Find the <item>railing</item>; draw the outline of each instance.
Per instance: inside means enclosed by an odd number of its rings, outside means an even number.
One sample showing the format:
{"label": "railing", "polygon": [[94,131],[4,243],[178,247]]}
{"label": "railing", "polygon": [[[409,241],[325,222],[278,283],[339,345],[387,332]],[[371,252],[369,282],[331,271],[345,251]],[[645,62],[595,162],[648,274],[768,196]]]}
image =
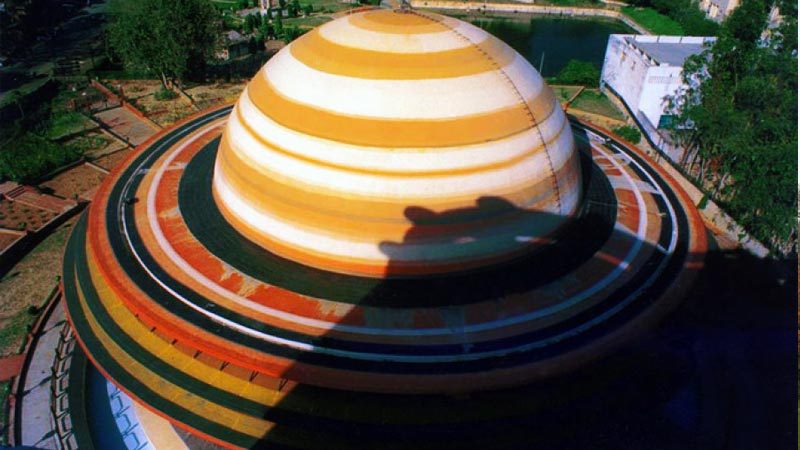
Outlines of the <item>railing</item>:
{"label": "railing", "polygon": [[59,447],[64,450],[78,450],[78,443],[73,430],[69,401],[69,374],[75,342],[75,338],[69,323],[65,321],[60,331],[54,362],[51,368],[51,411],[54,422]]}

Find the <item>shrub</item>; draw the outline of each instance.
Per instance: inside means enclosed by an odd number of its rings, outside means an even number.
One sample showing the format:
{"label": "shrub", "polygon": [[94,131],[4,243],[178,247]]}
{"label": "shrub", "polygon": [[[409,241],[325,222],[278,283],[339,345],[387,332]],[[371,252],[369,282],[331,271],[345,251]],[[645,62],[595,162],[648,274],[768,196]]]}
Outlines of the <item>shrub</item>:
{"label": "shrub", "polygon": [[589,62],[572,59],[567,64],[559,73],[556,79],[557,82],[563,84],[591,86],[598,86],[600,77],[600,71],[595,65]]}
{"label": "shrub", "polygon": [[0,179],[8,179],[19,182],[30,182],[34,181],[48,172],[61,166],[79,159],[83,153],[82,149],[58,145],[48,140],[29,132],[25,132],[7,141],[0,150]]}
{"label": "shrub", "polygon": [[178,97],[178,94],[172,90],[163,88],[159,90],[154,94],[155,99],[161,101],[165,101],[174,99]]}
{"label": "shrub", "polygon": [[624,125],[613,128],[613,132],[628,141],[634,144],[638,144],[641,140],[641,133],[638,128],[628,125]]}

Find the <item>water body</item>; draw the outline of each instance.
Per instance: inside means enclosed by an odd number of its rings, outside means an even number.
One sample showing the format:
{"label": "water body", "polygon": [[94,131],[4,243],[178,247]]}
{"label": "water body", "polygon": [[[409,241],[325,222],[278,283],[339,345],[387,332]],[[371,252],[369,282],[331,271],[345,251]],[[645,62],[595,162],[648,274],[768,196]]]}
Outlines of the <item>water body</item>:
{"label": "water body", "polygon": [[602,66],[609,34],[635,34],[634,30],[622,23],[614,20],[597,19],[558,18],[535,16],[525,16],[524,18],[512,17],[493,17],[469,19],[471,23],[482,28],[503,40],[528,59],[533,66],[539,69],[544,52],[544,59],[541,72],[545,77],[555,76],[572,58],[593,63],[599,70]]}

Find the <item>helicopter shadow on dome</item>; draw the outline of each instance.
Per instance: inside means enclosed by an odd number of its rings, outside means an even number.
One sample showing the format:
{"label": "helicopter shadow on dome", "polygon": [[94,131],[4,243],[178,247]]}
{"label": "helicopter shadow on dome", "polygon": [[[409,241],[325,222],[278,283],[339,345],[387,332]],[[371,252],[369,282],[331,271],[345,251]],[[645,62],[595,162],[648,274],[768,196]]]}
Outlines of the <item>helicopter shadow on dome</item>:
{"label": "helicopter shadow on dome", "polygon": [[[611,351],[601,351],[579,367],[565,367],[552,371],[551,376],[514,387],[461,394],[396,395],[331,389],[298,384],[275,409],[312,399],[329,407],[311,406],[307,417],[294,419],[308,430],[344,448],[479,448],[516,449],[539,448],[556,449],[683,448],[687,449],[732,448],[720,445],[730,433],[755,447],[764,442],[783,444],[794,442],[791,434],[774,433],[779,424],[790,425],[794,419],[773,413],[771,408],[791,406],[794,367],[788,364],[793,328],[777,299],[797,289],[792,276],[786,286],[761,291],[770,275],[762,262],[741,252],[714,251],[696,281],[691,278],[699,272],[699,266],[671,268],[658,283],[663,290],[676,282],[677,271],[684,270],[692,276],[681,279],[678,291],[689,298],[657,326],[639,327],[635,339],[629,339]],[[424,223],[449,215],[477,213],[481,204],[512,209],[508,203],[496,198],[481,198],[473,211],[455,211],[436,214],[420,208],[409,207],[409,217]],[[277,426],[255,448],[272,448],[270,443],[295,438],[290,426]],[[752,321],[776,326],[787,333],[773,333],[761,340],[748,338]],[[743,402],[777,421],[753,418],[746,408],[735,411],[728,407],[729,402]],[[358,409],[369,411],[369,420],[357,420],[350,414]],[[756,359],[776,369],[774,374],[755,368]],[[687,262],[703,261],[705,254],[687,254]],[[641,241],[643,252],[661,252],[653,245]],[[336,420],[315,416],[326,414],[318,409],[336,412]],[[730,425],[757,419],[759,427]],[[751,276],[760,281],[746,289],[741,287]],[[751,301],[763,295],[772,300],[766,303]],[[469,288],[451,284],[454,294]],[[381,284],[375,288],[379,295],[389,295]],[[406,235],[412,236],[418,231],[412,226]],[[584,344],[598,336],[590,332]],[[403,243],[387,243],[389,250]],[[643,293],[646,302],[653,293]],[[777,351],[783,358],[771,358]],[[729,270],[740,275],[731,277]]]}
{"label": "helicopter shadow on dome", "polygon": [[[379,307],[452,306],[484,301],[527,292],[543,286],[569,274],[579,266],[597,258],[598,250],[616,233],[621,240],[639,239],[614,228],[617,214],[617,203],[612,187],[598,166],[594,164],[585,149],[579,149],[583,200],[574,216],[566,217],[551,213],[520,208],[502,197],[488,195],[476,197],[473,207],[454,209],[437,212],[420,206],[408,205],[403,212],[411,224],[400,242],[384,241],[379,244],[381,251],[388,259],[386,270],[388,276],[363,297],[359,304]],[[529,242],[529,246],[522,246],[515,256],[496,263],[470,269],[443,274],[415,277],[403,275],[405,264],[396,256],[402,253],[407,245],[424,241],[431,233],[430,228],[456,223],[480,222],[486,218],[495,220],[499,217],[508,218],[520,232],[508,235],[508,239],[516,241],[510,245]],[[481,237],[466,233],[457,237],[454,245],[482,245]],[[481,228],[473,226],[472,230]]]}
{"label": "helicopter shadow on dome", "polygon": [[[621,261],[600,250],[610,240],[614,246],[637,247],[644,257],[628,270],[637,271],[614,295],[589,307],[580,307],[571,317],[553,326],[555,333],[585,324],[622,304],[622,299],[632,295],[641,299],[585,332],[541,350],[504,355],[489,362],[490,370],[548,360],[547,377],[535,377],[525,382],[515,380],[461,394],[392,394],[334,389],[297,384],[276,409],[314,399],[307,416],[293,418],[318,437],[346,448],[532,448],[572,448],[592,442],[585,430],[601,437],[605,427],[635,421],[643,431],[648,427],[642,411],[667,407],[683,387],[683,369],[687,363],[669,352],[647,353],[641,348],[615,353],[626,342],[656,325],[652,318],[630,328],[663,295],[672,289],[684,267],[683,256],[692,261],[701,255],[678,255],[672,263],[662,250],[620,227],[615,228],[617,204],[607,179],[586,154],[581,151],[585,199],[577,214],[531,253],[507,262],[469,271],[445,275],[383,279],[356,305],[373,310],[373,314],[364,313],[367,327],[409,326],[407,310],[426,307],[443,311],[454,342],[466,337],[466,313],[447,314],[469,308],[472,303],[495,304],[484,311],[500,310],[509,317],[522,312],[515,310],[514,299],[532,291],[541,292],[542,301],[558,301],[566,298],[575,284],[597,282],[590,277],[571,275],[581,266],[591,267],[591,273],[609,273],[620,267]],[[389,259],[388,273],[393,273],[393,257],[407,244],[428,236],[427,226],[474,220],[497,214],[518,215],[535,227],[538,222],[545,229],[564,221],[562,216],[521,209],[499,196],[477,196],[473,207],[437,212],[410,204],[404,211],[411,224],[402,242],[383,242],[380,247]],[[370,364],[355,364],[353,370],[372,372],[380,378],[399,373],[396,383],[401,385],[409,376],[388,361],[375,361]],[[288,422],[286,427],[278,426],[265,436],[265,443],[292,439],[293,428]],[[300,355],[285,375],[289,380],[303,371],[302,366],[314,358]],[[318,337],[314,345],[336,345],[338,330],[335,324],[328,335]],[[663,261],[667,261],[658,279],[643,291],[636,291]],[[625,327],[625,339],[605,339]],[[677,291],[684,292],[692,284],[683,277]],[[596,448],[617,448],[624,440],[611,438],[609,446]],[[431,371],[447,374],[450,366],[431,367]],[[423,347],[429,342],[421,335],[415,345]],[[676,425],[658,433],[679,433]],[[477,349],[464,342],[464,353]],[[606,416],[599,412],[606,408],[616,411]],[[367,419],[355,410],[370,411]],[[558,358],[573,351],[574,358]],[[275,421],[281,423],[281,413],[276,411]],[[521,339],[541,339],[541,334]],[[538,302],[536,294],[526,301]]]}

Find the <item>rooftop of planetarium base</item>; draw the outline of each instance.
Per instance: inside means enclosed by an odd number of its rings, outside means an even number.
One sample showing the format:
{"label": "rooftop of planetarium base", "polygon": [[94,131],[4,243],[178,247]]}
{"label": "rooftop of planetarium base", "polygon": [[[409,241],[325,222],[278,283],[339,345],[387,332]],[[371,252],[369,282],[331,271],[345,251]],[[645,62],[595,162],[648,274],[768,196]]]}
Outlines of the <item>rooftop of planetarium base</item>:
{"label": "rooftop of planetarium base", "polygon": [[[214,196],[215,164],[224,148],[220,136],[234,117],[229,106],[200,114],[163,132],[141,147],[99,190],[90,209],[72,234],[65,258],[64,287],[68,314],[82,348],[102,373],[140,403],[185,428],[226,446],[249,447],[263,441],[320,448],[363,446],[398,427],[419,427],[422,436],[448,415],[433,406],[412,411],[408,403],[385,409],[387,397],[372,393],[431,394],[503,388],[573,368],[603,354],[664,316],[681,297],[705,252],[705,234],[696,209],[668,175],[635,148],[588,139],[582,124],[574,123],[568,141],[579,144],[575,154],[580,193],[570,220],[554,212],[526,212],[503,196],[487,191],[456,207],[456,218],[486,209],[559,222],[556,232],[542,237],[537,251],[510,261],[462,273],[412,278],[382,279],[323,270],[276,254],[231,222]],[[418,222],[450,219],[453,212],[414,202],[405,232],[379,247],[389,254],[417,236]],[[370,424],[377,432],[353,443],[352,424]],[[491,407],[464,422],[491,420]],[[357,391],[360,408],[344,408],[353,397]],[[462,243],[481,235],[464,233]],[[304,431],[310,426],[321,431],[317,436]],[[324,138],[307,134],[309,143]],[[278,122],[273,130],[288,130]]]}

